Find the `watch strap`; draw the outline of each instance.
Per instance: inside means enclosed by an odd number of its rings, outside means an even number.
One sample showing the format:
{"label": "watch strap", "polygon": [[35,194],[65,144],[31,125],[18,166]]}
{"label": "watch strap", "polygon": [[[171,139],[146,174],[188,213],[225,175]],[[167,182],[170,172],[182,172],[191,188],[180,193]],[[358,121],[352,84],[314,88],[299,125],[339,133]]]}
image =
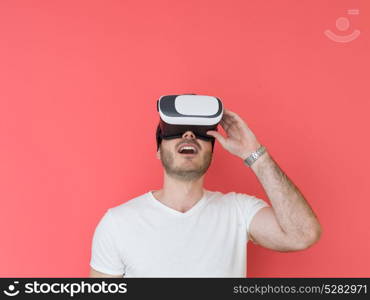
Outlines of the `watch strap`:
{"label": "watch strap", "polygon": [[256,160],[266,152],[266,149],[262,144],[257,150],[249,155],[244,161],[244,163],[250,167]]}

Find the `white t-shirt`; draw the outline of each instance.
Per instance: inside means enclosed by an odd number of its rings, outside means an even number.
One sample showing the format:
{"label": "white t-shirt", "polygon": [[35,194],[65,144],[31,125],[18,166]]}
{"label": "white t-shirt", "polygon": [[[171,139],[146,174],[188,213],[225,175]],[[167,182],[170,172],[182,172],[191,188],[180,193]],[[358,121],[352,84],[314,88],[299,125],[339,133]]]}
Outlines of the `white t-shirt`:
{"label": "white t-shirt", "polygon": [[93,237],[90,266],[100,272],[113,275],[124,275],[124,277],[246,277],[246,261],[249,224],[258,210],[269,205],[264,200],[245,194],[232,192],[225,194],[204,189],[203,197],[189,210],[183,213],[169,207],[157,200],[150,191],[115,207],[108,209],[96,227]]}

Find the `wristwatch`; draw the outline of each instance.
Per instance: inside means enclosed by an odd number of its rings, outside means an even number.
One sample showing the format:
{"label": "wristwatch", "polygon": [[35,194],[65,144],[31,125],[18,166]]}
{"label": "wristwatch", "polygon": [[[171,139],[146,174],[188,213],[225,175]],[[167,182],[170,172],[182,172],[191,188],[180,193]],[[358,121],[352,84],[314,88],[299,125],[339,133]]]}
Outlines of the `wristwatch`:
{"label": "wristwatch", "polygon": [[250,167],[256,160],[266,152],[266,149],[262,144],[258,149],[247,157],[244,161],[244,163]]}

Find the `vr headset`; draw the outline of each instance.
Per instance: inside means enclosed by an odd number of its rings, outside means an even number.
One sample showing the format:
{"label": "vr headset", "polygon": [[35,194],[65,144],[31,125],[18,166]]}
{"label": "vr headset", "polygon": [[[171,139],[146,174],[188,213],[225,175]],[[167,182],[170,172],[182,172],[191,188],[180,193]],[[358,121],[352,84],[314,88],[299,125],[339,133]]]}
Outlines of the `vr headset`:
{"label": "vr headset", "polygon": [[212,96],[192,94],[183,94],[179,95],[167,95],[161,96],[159,100],[157,100],[157,110],[160,116],[160,120],[156,132],[157,148],[157,152],[162,139],[168,139],[181,138],[186,131],[192,131],[196,137],[203,140],[212,142],[212,152],[214,146],[215,138],[205,133],[209,130],[213,130],[217,131],[217,127],[223,116],[223,106],[220,99]]}

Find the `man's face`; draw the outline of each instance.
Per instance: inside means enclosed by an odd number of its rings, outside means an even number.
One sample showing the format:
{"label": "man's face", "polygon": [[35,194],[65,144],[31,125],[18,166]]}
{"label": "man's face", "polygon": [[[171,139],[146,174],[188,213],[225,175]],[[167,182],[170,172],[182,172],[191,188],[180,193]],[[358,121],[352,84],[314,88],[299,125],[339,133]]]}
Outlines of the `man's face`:
{"label": "man's face", "polygon": [[212,142],[197,139],[192,131],[188,131],[183,134],[182,138],[171,139],[169,140],[162,139],[159,150],[156,157],[160,158],[163,165],[168,175],[177,179],[184,181],[191,181],[200,178],[208,169],[212,159]]}

